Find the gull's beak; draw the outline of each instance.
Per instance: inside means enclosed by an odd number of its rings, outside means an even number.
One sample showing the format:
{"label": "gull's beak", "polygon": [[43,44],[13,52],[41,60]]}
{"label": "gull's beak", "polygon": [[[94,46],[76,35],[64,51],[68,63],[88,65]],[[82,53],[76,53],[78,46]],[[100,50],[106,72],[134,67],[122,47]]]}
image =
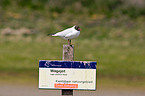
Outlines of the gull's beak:
{"label": "gull's beak", "polygon": [[82,29],[78,28],[79,31],[82,31],[80,30]]}

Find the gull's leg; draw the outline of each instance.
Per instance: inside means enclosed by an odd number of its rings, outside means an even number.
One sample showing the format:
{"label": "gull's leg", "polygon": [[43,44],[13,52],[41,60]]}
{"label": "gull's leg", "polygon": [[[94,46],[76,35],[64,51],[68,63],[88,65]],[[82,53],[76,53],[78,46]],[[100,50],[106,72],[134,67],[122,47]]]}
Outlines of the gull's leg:
{"label": "gull's leg", "polygon": [[71,38],[70,40],[70,46],[71,44]]}
{"label": "gull's leg", "polygon": [[69,44],[69,38],[68,40],[68,46]]}
{"label": "gull's leg", "polygon": [[71,45],[71,41],[72,40],[68,39],[68,45]]}

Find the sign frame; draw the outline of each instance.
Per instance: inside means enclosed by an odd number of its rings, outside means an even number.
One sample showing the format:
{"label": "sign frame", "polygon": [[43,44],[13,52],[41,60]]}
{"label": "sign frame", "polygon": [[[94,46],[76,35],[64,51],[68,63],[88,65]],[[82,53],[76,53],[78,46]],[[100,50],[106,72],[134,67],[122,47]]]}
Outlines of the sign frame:
{"label": "sign frame", "polygon": [[[39,89],[43,89],[58,90],[66,89],[77,90],[94,91],[96,91],[97,85],[97,62],[95,61],[72,61],[56,60],[39,60]],[[48,76],[53,78],[51,78],[51,79],[55,79],[55,81],[53,80],[53,85],[55,88],[48,86],[47,87],[48,82]],[[87,77],[83,77],[79,79],[77,75],[77,71],[80,74],[84,75],[83,71],[84,72],[87,72],[85,73]],[[63,78],[61,77],[65,77],[66,80],[66,78],[69,79],[65,81],[64,78],[62,81],[58,79],[56,81],[56,78]],[[90,76],[86,74],[93,74],[93,76]],[[87,80],[81,81],[81,80],[85,78]],[[43,84],[43,88],[42,86],[42,82],[47,82]],[[85,88],[79,86],[81,86],[88,86]],[[41,76],[45,74],[48,74],[44,76]],[[91,77],[91,81],[87,81],[90,79]],[[77,79],[73,79],[76,78],[77,76]],[[79,80],[77,81],[78,78]],[[90,86],[92,87],[87,87]],[[47,81],[46,79],[47,77]],[[73,77],[70,77],[71,76]],[[51,81],[50,79],[49,80]]]}

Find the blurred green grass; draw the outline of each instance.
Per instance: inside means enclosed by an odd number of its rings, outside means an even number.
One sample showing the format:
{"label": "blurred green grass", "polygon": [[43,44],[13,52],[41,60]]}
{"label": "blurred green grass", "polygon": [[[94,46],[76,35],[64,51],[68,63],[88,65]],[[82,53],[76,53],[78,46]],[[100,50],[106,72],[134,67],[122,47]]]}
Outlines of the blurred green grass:
{"label": "blurred green grass", "polygon": [[[97,61],[98,63],[98,76],[101,77],[106,77],[123,78],[132,79],[136,78],[137,79],[144,78],[145,72],[144,67],[145,69],[144,61],[145,63],[145,52],[144,50],[145,46],[140,44],[129,44],[124,41],[101,40],[86,40],[88,39],[81,40],[77,39],[79,40],[73,40],[73,44],[75,45],[75,60],[88,60]],[[35,37],[28,36],[28,37],[17,38],[14,36],[1,36],[0,39],[0,46],[1,44],[0,51],[0,62],[1,60],[0,69],[0,74],[13,72],[17,74],[25,72],[31,73],[35,76],[34,77],[38,75],[38,66],[39,60],[61,60],[62,58],[62,45],[68,42],[65,41],[60,38],[54,38],[45,36]]]}
{"label": "blurred green grass", "polygon": [[[79,2],[64,2],[64,0],[59,4],[60,1],[55,1],[50,3],[42,4],[46,1],[40,3],[39,7],[39,1],[35,2],[22,3],[22,6],[20,3],[26,1],[24,0],[20,0],[20,2],[14,0],[12,4],[10,0],[1,0],[0,6],[0,76],[3,78],[0,78],[1,81],[19,81],[26,82],[30,80],[37,82],[38,76],[38,72],[39,60],[62,60],[62,45],[68,43],[60,38],[56,38],[45,36],[49,33],[54,33],[70,27],[77,23],[81,28],[81,35],[76,39],[72,41],[75,46],[75,60],[80,60],[97,61],[98,77],[100,83],[103,78],[103,83],[113,82],[115,80],[120,81],[117,83],[123,82],[122,79],[126,79],[125,84],[132,82],[141,85],[145,86],[143,82],[145,78],[145,63],[145,49],[145,35],[144,30],[145,32],[144,11],[143,13],[144,7],[141,8],[139,7],[140,3],[137,4],[134,8],[127,4],[135,4],[131,3],[122,4],[115,0],[110,0],[104,4],[105,0],[92,1],[92,3],[88,5],[88,1],[82,0]],[[29,30],[33,30],[35,34],[29,35],[12,35],[6,36],[1,33],[1,31],[6,28],[10,28],[16,30],[22,28],[26,28]],[[64,9],[63,4],[68,3],[68,4]],[[19,6],[16,6],[18,2]],[[47,8],[41,8],[45,6]],[[135,11],[131,10],[135,8]],[[52,6],[47,6],[47,4],[50,5]],[[8,3],[9,1],[8,5],[4,5]],[[141,84],[138,83],[141,81]],[[104,80],[107,78],[108,80]],[[52,5],[57,4],[54,6]]]}

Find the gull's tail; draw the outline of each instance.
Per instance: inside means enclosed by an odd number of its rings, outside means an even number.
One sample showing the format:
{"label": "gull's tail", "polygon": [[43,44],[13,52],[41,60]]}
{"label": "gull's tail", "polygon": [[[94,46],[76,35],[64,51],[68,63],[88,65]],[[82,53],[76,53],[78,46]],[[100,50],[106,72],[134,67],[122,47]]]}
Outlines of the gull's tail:
{"label": "gull's tail", "polygon": [[55,33],[50,33],[52,34],[48,34],[48,35],[55,36]]}

